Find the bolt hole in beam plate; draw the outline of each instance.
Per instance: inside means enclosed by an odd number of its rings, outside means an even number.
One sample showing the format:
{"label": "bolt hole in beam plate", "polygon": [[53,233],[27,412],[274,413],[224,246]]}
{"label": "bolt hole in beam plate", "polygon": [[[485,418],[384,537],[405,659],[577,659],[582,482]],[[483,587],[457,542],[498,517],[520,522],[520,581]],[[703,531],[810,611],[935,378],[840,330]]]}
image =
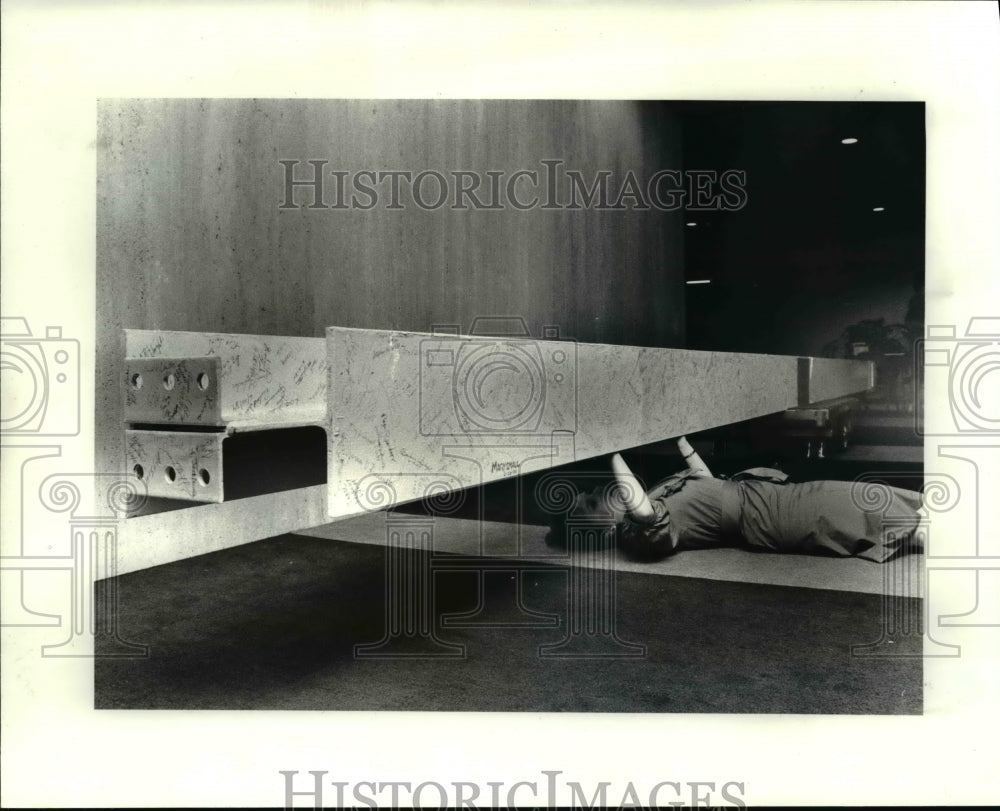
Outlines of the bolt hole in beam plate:
{"label": "bolt hole in beam plate", "polygon": [[126,359],[125,418],[127,423],[142,423],[226,427],[218,386],[220,359],[211,357],[169,359]]}
{"label": "bolt hole in beam plate", "polygon": [[188,427],[170,431],[156,426],[136,425],[126,431],[127,469],[148,488],[149,499],[143,513],[190,507],[192,501],[207,503],[238,500],[265,494],[324,484],[326,480],[326,431],[319,426],[304,426],[229,434],[224,431],[203,431]]}
{"label": "bolt hole in beam plate", "polygon": [[224,501],[223,444],[226,437],[225,432],[125,430],[127,469],[145,484],[148,493],[151,497],[215,503]]}
{"label": "bolt hole in beam plate", "polygon": [[126,423],[137,423],[226,427],[230,432],[262,430],[302,425],[325,424],[327,375],[326,348],[323,338],[136,330],[124,330],[126,352],[124,382]]}

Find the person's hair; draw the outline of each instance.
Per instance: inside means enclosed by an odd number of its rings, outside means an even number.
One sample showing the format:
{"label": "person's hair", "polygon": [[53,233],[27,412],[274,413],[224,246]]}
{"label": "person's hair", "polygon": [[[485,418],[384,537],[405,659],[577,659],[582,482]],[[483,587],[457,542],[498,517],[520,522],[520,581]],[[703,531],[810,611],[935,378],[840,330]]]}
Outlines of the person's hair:
{"label": "person's hair", "polygon": [[626,518],[617,528],[617,541],[620,549],[631,559],[642,562],[651,562],[663,559],[677,552],[677,537],[667,514],[664,519],[652,526],[643,526]]}

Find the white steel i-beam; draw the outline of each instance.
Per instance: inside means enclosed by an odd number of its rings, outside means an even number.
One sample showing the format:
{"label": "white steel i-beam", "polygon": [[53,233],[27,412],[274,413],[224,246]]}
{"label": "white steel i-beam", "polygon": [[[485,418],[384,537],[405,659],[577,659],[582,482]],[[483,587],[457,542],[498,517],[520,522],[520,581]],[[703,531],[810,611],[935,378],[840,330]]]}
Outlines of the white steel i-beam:
{"label": "white steel i-beam", "polygon": [[446,335],[331,327],[327,331],[329,386],[328,512],[332,518],[354,515],[704,430],[867,389],[873,384],[871,362],[594,344],[524,338]]}
{"label": "white steel i-beam", "polygon": [[258,431],[326,424],[326,342],[320,338],[161,331],[125,330],[124,412],[126,425],[126,469],[142,480],[150,496],[200,502],[224,501],[223,458],[226,437],[237,432]]}
{"label": "white steel i-beam", "polygon": [[[128,428],[135,459],[169,459],[175,451],[186,463],[144,467],[149,495],[162,495],[174,467],[167,496],[190,490],[198,501],[221,501],[221,438],[234,431],[322,424],[328,432],[328,484],[129,518],[121,523],[122,573],[319,525],[332,520],[673,437],[870,389],[873,369],[871,362],[585,344],[568,341],[496,338],[331,328],[322,339],[127,330],[126,349],[130,374],[143,373],[135,361],[162,363],[214,358],[216,403],[205,402],[204,423],[181,422],[164,399],[126,406],[126,420],[141,426]],[[146,366],[159,386],[168,366]],[[151,445],[142,432],[154,432],[160,445]],[[200,387],[196,373],[183,377],[189,384]],[[170,433],[193,435],[182,439],[167,438]]]}
{"label": "white steel i-beam", "polygon": [[125,422],[132,424],[152,424],[172,426],[211,426],[235,432],[324,424],[326,417],[326,346],[322,338],[158,331],[125,330]]}

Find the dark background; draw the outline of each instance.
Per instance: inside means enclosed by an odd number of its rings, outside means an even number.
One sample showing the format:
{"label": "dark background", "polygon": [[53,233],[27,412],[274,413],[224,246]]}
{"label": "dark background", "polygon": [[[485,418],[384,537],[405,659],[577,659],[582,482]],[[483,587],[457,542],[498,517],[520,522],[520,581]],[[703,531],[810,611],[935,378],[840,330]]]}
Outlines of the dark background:
{"label": "dark background", "polygon": [[[685,279],[712,279],[711,285],[687,285],[687,347],[699,349],[817,355],[848,326],[863,319],[883,317],[889,323],[923,320],[925,175],[924,105],[920,103],[724,103],[671,104],[681,117],[685,168],[737,167],[747,171],[747,205],[738,212],[698,213],[685,218],[698,224],[685,229]],[[843,145],[842,138],[858,138],[857,144]]]}

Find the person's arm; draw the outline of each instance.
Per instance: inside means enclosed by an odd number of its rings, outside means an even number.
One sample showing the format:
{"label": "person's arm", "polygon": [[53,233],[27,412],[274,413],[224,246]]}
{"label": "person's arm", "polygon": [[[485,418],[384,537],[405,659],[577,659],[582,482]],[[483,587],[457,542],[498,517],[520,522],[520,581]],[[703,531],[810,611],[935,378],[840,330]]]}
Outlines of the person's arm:
{"label": "person's arm", "polygon": [[677,441],[678,448],[684,459],[689,469],[693,471],[699,476],[712,477],[711,471],[698,454],[689,443],[685,436],[681,436]]}
{"label": "person's arm", "polygon": [[655,521],[655,514],[654,509],[647,495],[624,461],[620,454],[616,453],[611,456],[611,466],[616,479],[622,490],[622,498],[630,518],[637,523],[649,525]]}

